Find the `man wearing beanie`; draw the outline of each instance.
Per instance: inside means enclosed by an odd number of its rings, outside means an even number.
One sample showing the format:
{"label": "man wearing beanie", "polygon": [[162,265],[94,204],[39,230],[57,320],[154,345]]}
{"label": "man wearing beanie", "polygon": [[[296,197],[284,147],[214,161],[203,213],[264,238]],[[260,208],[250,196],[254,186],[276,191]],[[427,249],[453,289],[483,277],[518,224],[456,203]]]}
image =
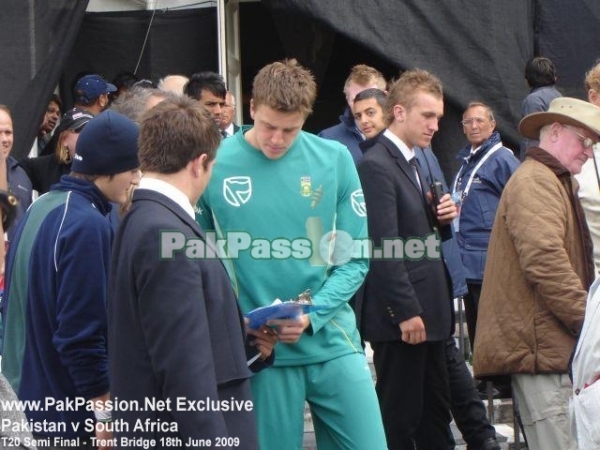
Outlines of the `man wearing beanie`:
{"label": "man wearing beanie", "polygon": [[[93,444],[101,448],[111,442],[91,441],[95,422],[109,420],[108,413],[102,410],[104,401],[109,399],[106,302],[107,282],[113,232],[106,216],[110,210],[110,202],[121,203],[126,202],[131,185],[139,181],[137,150],[138,127],[132,120],[112,111],[106,111],[90,121],[80,135],[71,174],[63,176],[58,184],[33,204],[17,228],[7,258],[6,289],[2,310],[5,332],[2,370],[21,400],[42,401],[43,409],[28,408],[25,412],[36,438],[45,439],[49,446],[61,446],[61,439],[75,439],[80,446]],[[96,437],[110,438],[111,434],[96,427]],[[74,402],[69,409],[64,406],[66,402]]]}

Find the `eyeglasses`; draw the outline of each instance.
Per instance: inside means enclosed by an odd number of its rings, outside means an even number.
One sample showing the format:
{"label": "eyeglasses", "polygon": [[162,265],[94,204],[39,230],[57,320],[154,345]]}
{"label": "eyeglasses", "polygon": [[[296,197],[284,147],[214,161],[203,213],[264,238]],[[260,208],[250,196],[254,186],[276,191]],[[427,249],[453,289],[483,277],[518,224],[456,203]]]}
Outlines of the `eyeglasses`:
{"label": "eyeglasses", "polygon": [[595,143],[593,139],[585,136],[574,130],[571,127],[564,125],[564,128],[568,129],[570,131],[578,137],[582,143],[583,147],[586,149],[592,148],[593,147]]}
{"label": "eyeglasses", "polygon": [[461,123],[464,127],[469,126],[473,124],[482,125],[486,122],[486,119],[478,117],[479,118],[471,118],[462,120]]}

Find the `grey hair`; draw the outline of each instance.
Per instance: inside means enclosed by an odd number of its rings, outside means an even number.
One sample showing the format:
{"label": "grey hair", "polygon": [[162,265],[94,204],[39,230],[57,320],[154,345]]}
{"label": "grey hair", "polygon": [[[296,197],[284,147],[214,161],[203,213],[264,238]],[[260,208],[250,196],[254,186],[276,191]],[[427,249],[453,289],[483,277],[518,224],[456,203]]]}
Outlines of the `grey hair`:
{"label": "grey hair", "polygon": [[164,99],[172,98],[177,95],[154,88],[133,87],[118,97],[112,104],[110,109],[115,111],[129,118],[138,124],[142,116],[146,111],[148,102],[152,97],[156,97]]}

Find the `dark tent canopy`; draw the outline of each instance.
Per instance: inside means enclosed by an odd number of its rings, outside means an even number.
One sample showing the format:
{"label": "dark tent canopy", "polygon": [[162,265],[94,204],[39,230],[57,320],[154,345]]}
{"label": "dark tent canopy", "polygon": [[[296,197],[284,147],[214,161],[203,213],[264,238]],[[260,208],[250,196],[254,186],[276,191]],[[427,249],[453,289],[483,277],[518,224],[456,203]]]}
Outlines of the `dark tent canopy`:
{"label": "dark tent canopy", "polygon": [[[582,82],[585,73],[600,55],[600,3],[596,0],[506,0],[502,2],[483,2],[471,0],[398,0],[262,0],[262,8],[269,13],[281,43],[250,40],[242,40],[242,75],[251,80],[260,61],[260,55],[273,56],[272,48],[284,49],[281,57],[295,57],[314,71],[320,84],[329,72],[344,71],[337,78],[344,79],[349,67],[335,67],[334,36],[340,36],[364,48],[393,68],[393,75],[412,67],[427,69],[440,77],[445,87],[446,111],[433,147],[448,175],[455,167],[454,154],[465,141],[458,121],[467,102],[479,100],[490,104],[496,112],[499,129],[506,144],[517,149],[519,138],[516,128],[520,115],[520,105],[528,90],[524,78],[524,65],[530,57],[539,54],[550,57],[556,64],[559,76],[558,87],[564,94],[584,98]],[[110,78],[121,70],[130,70],[135,67],[151,16],[150,11],[84,14],[87,0],[6,0],[0,19],[0,35],[6,63],[0,69],[0,102],[12,108],[15,118],[16,140],[13,152],[23,156],[30,148],[48,98],[61,75],[63,92],[74,74],[83,70],[95,70]],[[157,11],[138,73],[144,77],[158,77],[170,73],[189,73],[195,70],[216,69],[216,42],[215,7],[202,10]],[[314,116],[321,114],[317,104]],[[246,26],[241,15],[241,27]]]}
{"label": "dark tent canopy", "polygon": [[478,100],[489,104],[495,111],[499,130],[505,143],[513,149],[518,149],[519,137],[516,129],[520,116],[521,102],[529,91],[523,75],[526,62],[535,55],[547,56],[555,62],[559,76],[558,85],[563,94],[584,98],[583,85],[584,75],[600,55],[600,3],[596,0],[505,0],[501,2],[480,2],[465,0],[447,0],[442,2],[433,0],[389,1],[383,0],[338,1],[302,0],[262,0],[276,14],[291,16],[297,15],[322,24],[366,47],[401,71],[416,67],[428,70],[439,76],[445,87],[446,114],[432,145],[447,173],[455,167],[454,154],[465,142],[459,122],[464,108],[470,101]]}
{"label": "dark tent canopy", "polygon": [[[203,70],[215,70],[217,66],[217,28],[215,7],[189,10],[163,12],[137,11],[98,13],[89,13],[85,15],[78,37],[68,58],[63,67],[63,74],[60,87],[63,99],[67,104],[72,103],[71,94],[71,83],[77,73],[84,70],[100,74],[110,81],[116,74],[123,71],[134,72],[141,78],[153,79],[156,83],[160,77],[169,74],[189,74]],[[146,37],[151,20],[150,32]]]}
{"label": "dark tent canopy", "polygon": [[40,125],[47,105],[61,74],[62,66],[68,55],[79,30],[89,0],[54,0],[50,1],[36,0],[4,0],[0,14],[0,43],[2,51],[3,62],[0,66],[0,103],[7,105],[11,110],[13,117],[14,138],[13,153],[18,157],[25,155],[29,152]]}

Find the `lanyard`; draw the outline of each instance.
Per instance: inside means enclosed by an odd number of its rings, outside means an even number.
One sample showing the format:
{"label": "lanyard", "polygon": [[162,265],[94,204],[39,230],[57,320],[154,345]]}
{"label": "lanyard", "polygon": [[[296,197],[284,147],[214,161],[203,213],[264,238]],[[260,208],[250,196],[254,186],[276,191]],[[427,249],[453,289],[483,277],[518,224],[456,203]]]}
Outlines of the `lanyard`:
{"label": "lanyard", "polygon": [[[493,153],[502,148],[502,142],[499,142],[493,146],[480,160],[473,170],[470,176],[466,186],[462,194],[462,201],[466,198],[469,192],[476,173],[485,162]],[[462,170],[462,166],[454,181],[453,186],[453,194],[457,191],[459,181]]]}

